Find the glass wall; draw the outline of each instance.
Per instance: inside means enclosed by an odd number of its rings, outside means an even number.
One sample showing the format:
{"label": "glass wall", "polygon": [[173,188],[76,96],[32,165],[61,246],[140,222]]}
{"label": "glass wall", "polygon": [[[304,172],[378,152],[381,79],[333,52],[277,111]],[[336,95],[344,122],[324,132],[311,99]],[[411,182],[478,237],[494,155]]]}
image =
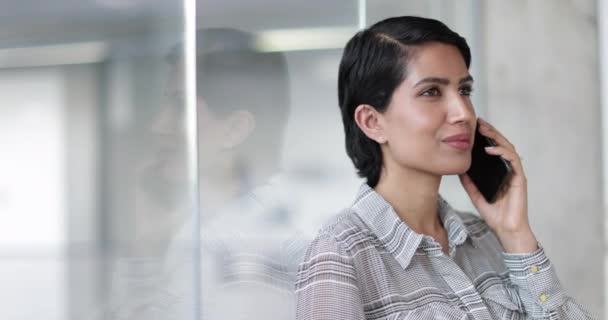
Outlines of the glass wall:
{"label": "glass wall", "polygon": [[[489,118],[510,134],[526,158],[536,156],[539,145],[548,145],[547,131],[535,133],[536,141],[523,134],[527,118],[498,107],[508,100],[503,90],[521,88],[513,82],[521,68],[511,65],[500,47],[509,40],[495,17],[504,12],[517,16],[523,12],[546,13],[522,6],[509,11],[496,4],[484,6],[481,1],[309,0],[178,0],[65,0],[43,3],[24,2],[5,6],[0,14],[0,91],[4,100],[0,107],[0,298],[3,303],[1,319],[290,319],[294,318],[294,282],[298,265],[311,239],[329,218],[351,204],[362,183],[344,149],[344,136],[337,96],[337,74],[343,46],[358,30],[392,15],[415,15],[438,18],[466,38],[474,56],[471,73],[475,79],[474,105],[478,114]],[[537,205],[541,200],[531,202],[531,220],[538,226],[551,225],[539,233],[549,252],[554,228],[565,231],[569,220],[549,219],[560,208]],[[531,199],[549,200],[541,186],[558,165],[529,159],[531,182]],[[476,211],[456,177],[445,177],[439,192],[457,209]],[[561,264],[566,285],[576,283],[577,264]],[[589,296],[600,290],[586,286],[576,292]],[[546,57],[539,53],[518,60],[541,61]]]}
{"label": "glass wall", "polygon": [[[3,216],[0,225],[1,295],[10,307],[1,311],[4,318],[27,319],[43,316],[48,319],[235,319],[246,318],[285,319],[293,317],[293,282],[300,257],[322,223],[351,202],[362,181],[357,177],[343,147],[343,132],[337,100],[337,68],[344,44],[360,28],[397,12],[456,19],[443,3],[347,0],[335,1],[197,1],[195,10],[187,11],[182,1],[67,1],[37,6],[26,3],[9,8],[0,44],[0,80],[4,101],[0,114],[4,154],[0,161],[3,179],[0,194]],[[187,91],[186,55],[195,57],[196,86]],[[186,34],[187,15],[196,19],[196,33]],[[470,20],[461,17],[453,26],[471,32]],[[197,126],[194,143],[188,133],[194,116]],[[196,110],[188,110],[188,96],[196,100]],[[188,53],[185,40],[197,43]]]}
{"label": "glass wall", "polygon": [[[469,1],[461,11],[453,12],[443,2],[393,1],[349,1],[317,1],[265,2],[212,1],[199,3],[198,13],[199,31],[199,111],[209,115],[208,119],[199,114],[199,171],[201,187],[202,305],[204,318],[239,319],[244,318],[285,319],[293,317],[293,283],[298,264],[309,242],[328,219],[350,204],[363,181],[357,177],[351,162],[345,153],[343,130],[336,90],[338,67],[344,45],[361,27],[398,13],[449,18],[451,26],[464,33],[475,49],[475,30],[470,26],[473,2]],[[443,185],[450,196],[471,207],[464,193],[457,193],[457,179]]]}
{"label": "glass wall", "polygon": [[[156,311],[143,303],[163,283],[156,270],[161,267],[156,263],[169,239],[168,229],[176,228],[197,209],[187,193],[191,187],[183,176],[194,175],[186,160],[188,154],[197,152],[180,142],[185,138],[184,124],[165,132],[156,125],[162,111],[172,106],[178,111],[184,98],[183,81],[184,6],[180,1],[98,1],[15,2],[4,7],[1,22],[3,31],[0,35],[0,88],[3,100],[0,112],[2,155],[0,159],[0,212],[0,297],[3,301],[2,319],[74,319],[131,318],[135,315],[143,316]],[[186,299],[194,300],[196,276],[193,267],[179,273]],[[190,304],[187,310],[179,305],[174,309],[191,319],[194,314]],[[185,112],[174,112],[175,119],[183,122]],[[191,234],[187,246],[197,245]],[[135,264],[146,267],[144,271],[133,269]]]}
{"label": "glass wall", "polygon": [[342,130],[336,91],[337,69],[342,47],[359,28],[361,15],[365,12],[364,2],[349,0],[345,1],[266,1],[260,2],[230,1],[199,1],[197,22],[199,26],[198,60],[199,90],[199,164],[201,213],[202,311],[203,319],[292,319],[295,311],[293,288],[298,263],[308,243],[324,220],[350,202],[359,183],[342,148]]}

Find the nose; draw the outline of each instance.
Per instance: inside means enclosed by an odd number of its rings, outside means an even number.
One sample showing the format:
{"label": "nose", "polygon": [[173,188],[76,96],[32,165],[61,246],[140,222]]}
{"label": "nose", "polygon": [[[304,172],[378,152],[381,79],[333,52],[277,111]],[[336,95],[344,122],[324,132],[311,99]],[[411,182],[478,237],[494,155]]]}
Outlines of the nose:
{"label": "nose", "polygon": [[475,112],[473,106],[469,97],[456,94],[451,100],[449,104],[448,117],[448,121],[451,123],[462,123],[460,122],[468,123],[474,121],[476,118]]}

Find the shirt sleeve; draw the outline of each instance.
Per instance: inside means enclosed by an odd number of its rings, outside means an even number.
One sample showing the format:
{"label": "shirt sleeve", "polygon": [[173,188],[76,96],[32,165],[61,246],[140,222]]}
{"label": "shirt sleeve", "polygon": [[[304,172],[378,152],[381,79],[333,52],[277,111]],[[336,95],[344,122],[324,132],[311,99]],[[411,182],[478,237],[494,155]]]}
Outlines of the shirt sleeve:
{"label": "shirt sleeve", "polygon": [[295,286],[296,304],[296,320],[345,319],[365,319],[360,291],[358,285],[352,256],[344,249],[342,244],[329,235],[323,235],[312,241],[302,262],[299,267]]}
{"label": "shirt sleeve", "polygon": [[595,319],[584,307],[576,302],[572,298],[567,296],[562,287],[555,271],[550,261],[545,254],[544,250],[539,243],[538,248],[535,252],[520,254],[503,253],[504,262],[509,272],[509,277],[511,281],[516,287],[526,315],[526,319]]}

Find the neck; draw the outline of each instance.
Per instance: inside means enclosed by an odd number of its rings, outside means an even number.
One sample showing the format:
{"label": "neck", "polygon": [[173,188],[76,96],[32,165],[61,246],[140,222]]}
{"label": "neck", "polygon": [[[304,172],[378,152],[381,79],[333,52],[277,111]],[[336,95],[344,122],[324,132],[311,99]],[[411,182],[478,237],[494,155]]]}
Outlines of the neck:
{"label": "neck", "polygon": [[434,236],[441,232],[443,228],[438,213],[437,203],[438,193],[441,177],[417,170],[395,166],[391,168],[384,167],[378,184],[374,187],[375,191],[383,197],[391,205],[403,222],[407,224],[414,232],[427,235]]}
{"label": "neck", "polygon": [[199,179],[199,196],[201,208],[210,214],[233,202],[264,183],[269,179],[267,175],[261,176],[252,170],[246,171],[237,169],[235,165],[207,171],[205,175]]}

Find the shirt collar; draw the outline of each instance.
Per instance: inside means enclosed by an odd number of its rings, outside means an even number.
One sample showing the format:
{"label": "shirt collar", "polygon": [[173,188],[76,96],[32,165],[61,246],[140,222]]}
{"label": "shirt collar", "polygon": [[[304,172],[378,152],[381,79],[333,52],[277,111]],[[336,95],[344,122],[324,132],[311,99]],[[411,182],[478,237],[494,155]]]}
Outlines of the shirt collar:
{"label": "shirt collar", "polygon": [[[411,260],[422,241],[425,236],[415,232],[406,224],[401,220],[392,207],[383,197],[365,183],[360,188],[355,201],[352,206],[353,210],[379,239],[387,250],[392,254],[404,269],[410,264]],[[469,235],[467,229],[458,213],[439,195],[438,200],[438,209],[440,217],[448,234],[448,239],[450,250],[450,255],[453,255],[457,246],[465,242]]]}

